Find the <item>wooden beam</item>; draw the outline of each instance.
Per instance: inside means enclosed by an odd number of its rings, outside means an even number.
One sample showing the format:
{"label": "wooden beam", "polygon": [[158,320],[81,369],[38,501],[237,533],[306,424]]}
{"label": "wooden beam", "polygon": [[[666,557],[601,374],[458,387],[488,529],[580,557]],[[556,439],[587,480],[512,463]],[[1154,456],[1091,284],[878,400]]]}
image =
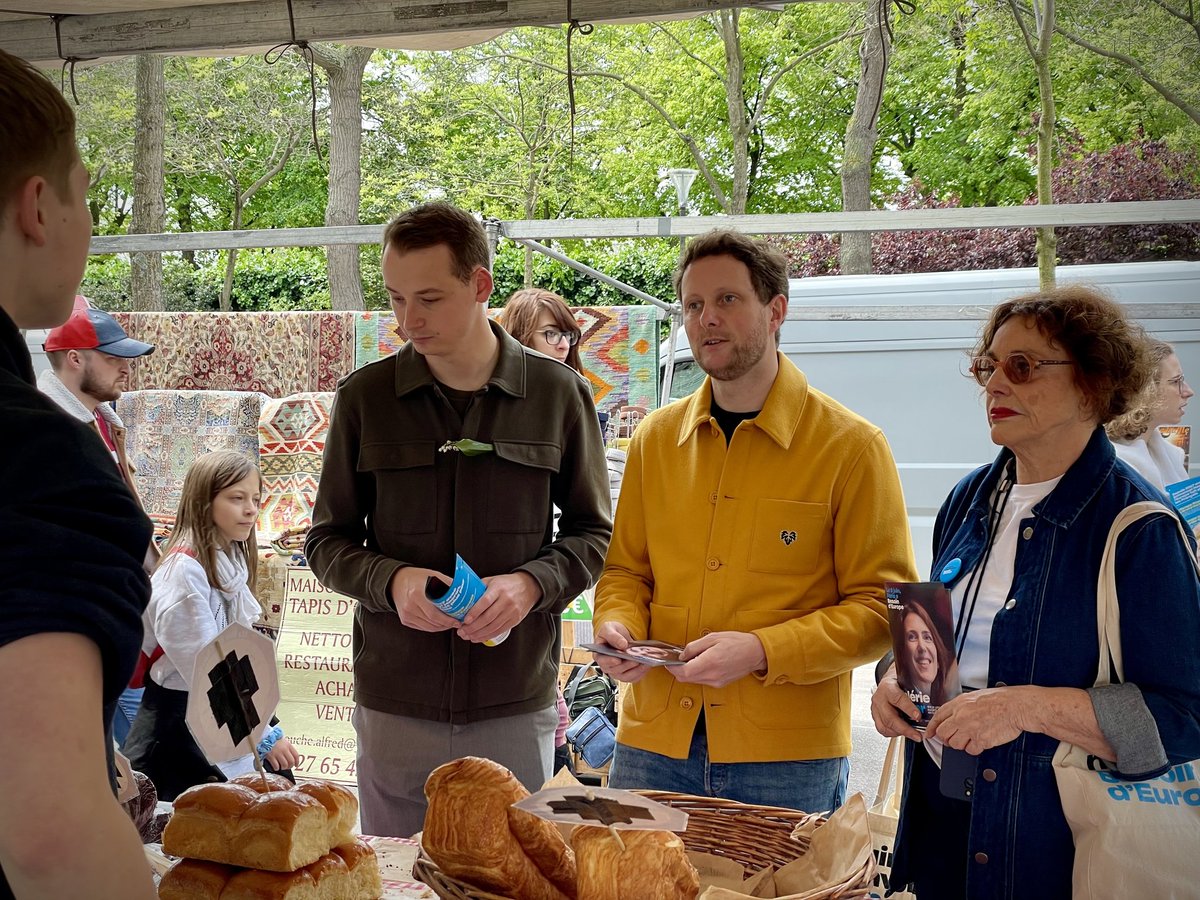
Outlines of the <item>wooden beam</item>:
{"label": "wooden beam", "polygon": [[[1026,228],[1047,225],[1058,227],[1200,222],[1200,201],[1184,200],[920,210],[875,210],[863,212],[728,216],[699,216],[572,220],[520,220],[501,223],[504,235],[513,239],[610,239],[640,237],[676,238],[696,235],[715,228],[733,228],[749,234],[786,234],[994,228]],[[91,254],[147,251],[160,252],[239,248],[379,244],[384,224],[371,225],[163,234],[99,236],[92,238]]]}
{"label": "wooden beam", "polygon": [[[285,0],[249,0],[208,5],[186,5],[121,12],[72,15],[61,20],[62,53],[67,56],[88,59],[152,52],[174,54],[268,46],[287,40],[292,34]],[[298,39],[313,41],[363,41],[407,35],[504,29],[525,26],[556,26],[566,23],[567,0],[308,0],[293,0],[295,32]],[[722,8],[779,6],[762,0],[572,0],[572,14],[578,21],[599,23],[622,19],[706,13]],[[34,62],[47,63],[60,59],[53,22],[48,18],[5,21],[0,32],[0,48]],[[14,4],[32,10],[39,4]]]}

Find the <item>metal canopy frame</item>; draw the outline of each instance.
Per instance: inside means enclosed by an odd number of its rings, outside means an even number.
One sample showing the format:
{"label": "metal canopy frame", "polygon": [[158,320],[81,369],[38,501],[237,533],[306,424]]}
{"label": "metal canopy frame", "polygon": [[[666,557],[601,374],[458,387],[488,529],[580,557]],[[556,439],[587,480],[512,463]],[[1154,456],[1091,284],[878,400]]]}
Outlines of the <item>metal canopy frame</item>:
{"label": "metal canopy frame", "polygon": [[288,40],[357,43],[369,46],[414,49],[448,49],[488,40],[508,29],[525,26],[559,26],[570,22],[597,23],[635,22],[703,14],[726,8],[773,8],[808,0],[550,0],[368,0],[228,0],[216,3],[173,0],[7,0],[0,11],[0,49],[37,63],[51,64],[64,60],[87,60],[146,53],[228,55],[269,46]]}

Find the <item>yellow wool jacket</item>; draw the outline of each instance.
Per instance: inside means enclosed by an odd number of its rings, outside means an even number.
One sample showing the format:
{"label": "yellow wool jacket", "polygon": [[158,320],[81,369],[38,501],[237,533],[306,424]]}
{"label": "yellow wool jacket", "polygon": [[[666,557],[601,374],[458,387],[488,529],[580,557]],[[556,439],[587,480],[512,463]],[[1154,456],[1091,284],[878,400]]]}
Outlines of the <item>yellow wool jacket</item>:
{"label": "yellow wool jacket", "polygon": [[716,763],[817,759],[847,755],[850,750],[851,671],[879,658],[890,646],[883,582],[917,580],[901,485],[893,458],[881,430],[808,385],[804,374],[780,353],[778,376],[758,416],[739,425],[729,445],[710,413],[711,385],[708,379],[694,394],[651,414],[637,429],[630,444],[612,539],[596,594],[595,627],[611,621],[625,625],[632,636],[683,644],[715,631],[753,632],[766,650],[767,669],[718,688],[678,682],[662,667],[630,686],[621,707],[618,740],[633,747],[685,759],[700,711],[705,712],[710,759]]}

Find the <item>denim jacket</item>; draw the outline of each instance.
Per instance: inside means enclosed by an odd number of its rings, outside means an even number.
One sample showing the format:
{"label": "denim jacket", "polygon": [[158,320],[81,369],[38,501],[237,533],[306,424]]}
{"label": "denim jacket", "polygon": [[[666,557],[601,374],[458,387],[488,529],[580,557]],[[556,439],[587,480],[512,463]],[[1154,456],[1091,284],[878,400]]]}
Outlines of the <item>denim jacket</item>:
{"label": "denim jacket", "polygon": [[[1052,492],[1021,521],[1013,582],[1007,601],[995,617],[991,635],[988,686],[1023,685],[1092,688],[1098,667],[1096,589],[1102,552],[1111,523],[1122,508],[1139,501],[1164,499],[1117,456],[1102,429],[1097,429],[1083,452]],[[1116,573],[1126,683],[1141,690],[1143,722],[1156,724],[1161,765],[1149,771],[1121,771],[1121,740],[1104,732],[1118,752],[1118,776],[1135,781],[1162,774],[1171,765],[1200,757],[1200,588],[1190,555],[1195,549],[1181,538],[1174,520],[1160,514],[1143,519],[1128,528],[1117,541]],[[969,819],[967,882],[956,895],[974,898],[1069,897],[1074,846],[1060,803],[1051,762],[1060,741],[1047,735],[1027,732],[979,755]],[[933,574],[940,573],[952,559],[962,561],[950,587],[977,567],[988,542],[989,501],[1013,453],[1005,448],[991,465],[976,471],[957,485],[940,511],[935,525]],[[906,777],[892,879],[893,886],[907,884],[924,865],[936,866],[944,832],[922,804],[909,804],[909,781]],[[1104,731],[1103,693],[1124,688],[1095,688],[1092,701]],[[907,760],[922,749],[908,741]],[[1155,743],[1155,735],[1146,734],[1141,741]]]}

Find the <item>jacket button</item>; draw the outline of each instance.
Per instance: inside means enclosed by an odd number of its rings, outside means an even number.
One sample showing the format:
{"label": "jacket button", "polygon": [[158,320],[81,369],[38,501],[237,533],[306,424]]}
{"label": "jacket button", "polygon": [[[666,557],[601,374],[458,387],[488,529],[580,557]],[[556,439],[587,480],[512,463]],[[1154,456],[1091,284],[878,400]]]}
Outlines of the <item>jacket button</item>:
{"label": "jacket button", "polygon": [[706,562],[706,567],[710,570],[716,571],[721,565],[720,561],[716,558],[709,558]]}
{"label": "jacket button", "polygon": [[1005,610],[1010,610],[1014,609],[1018,602],[1014,599],[1010,598],[1004,605]]}
{"label": "jacket button", "polygon": [[718,494],[715,490],[709,494],[709,502],[715,505],[718,500]]}
{"label": "jacket button", "polygon": [[1033,531],[1034,531],[1032,526],[1028,526],[1022,530],[1022,535],[1023,539],[1028,540],[1033,536]]}
{"label": "jacket button", "polygon": [[982,775],[985,781],[990,782],[995,782],[998,776],[995,770],[988,768],[983,770]]}
{"label": "jacket button", "polygon": [[974,856],[974,861],[982,865],[983,864],[987,864],[988,860],[988,855],[984,852],[977,852]]}
{"label": "jacket button", "polygon": [[706,636],[712,633],[711,629],[703,628],[700,632],[701,636]]}
{"label": "jacket button", "polygon": [[685,710],[689,710],[693,708],[694,702],[692,698],[688,697],[683,697],[680,702],[680,707]]}
{"label": "jacket button", "polygon": [[994,687],[1006,687],[1008,686],[1006,682],[1001,681],[997,681],[994,685]]}

